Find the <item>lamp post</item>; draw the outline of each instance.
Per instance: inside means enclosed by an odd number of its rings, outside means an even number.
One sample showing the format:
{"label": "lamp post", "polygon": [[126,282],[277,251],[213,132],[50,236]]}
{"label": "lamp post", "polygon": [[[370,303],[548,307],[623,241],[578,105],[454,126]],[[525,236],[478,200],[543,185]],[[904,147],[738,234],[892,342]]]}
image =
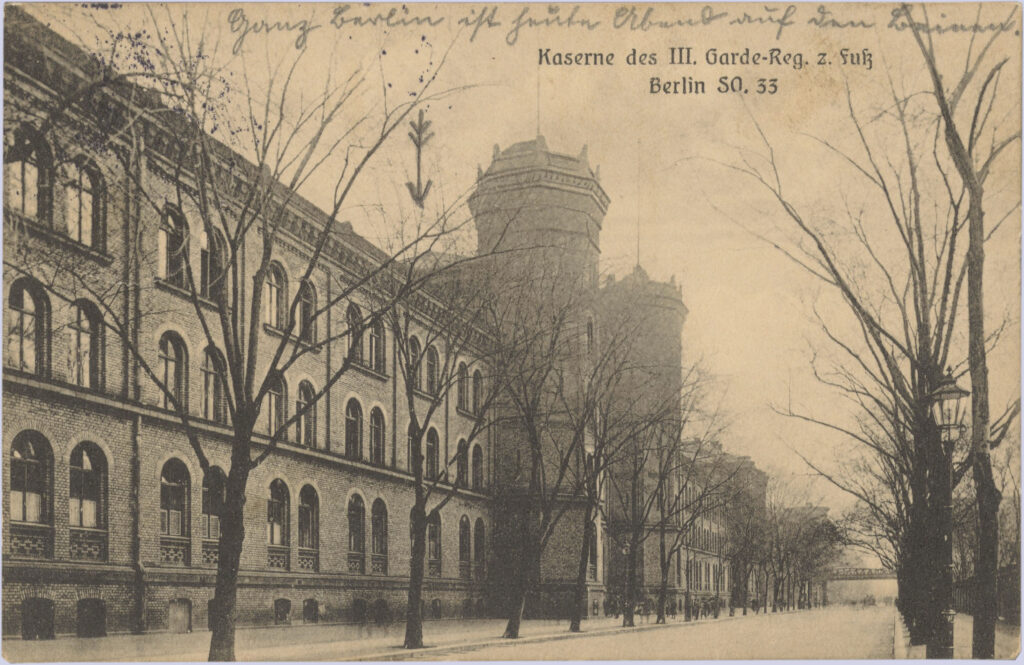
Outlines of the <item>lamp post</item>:
{"label": "lamp post", "polygon": [[944,605],[941,624],[933,634],[927,646],[926,658],[952,659],[954,655],[954,628],[955,614],[953,596],[953,516],[952,493],[952,465],[954,445],[964,431],[965,399],[970,393],[957,385],[950,368],[947,373],[940,381],[936,389],[929,395],[931,416],[939,432],[942,462],[938,482],[942,504],[940,516],[943,540],[942,553],[943,568],[937,590],[936,599]]}

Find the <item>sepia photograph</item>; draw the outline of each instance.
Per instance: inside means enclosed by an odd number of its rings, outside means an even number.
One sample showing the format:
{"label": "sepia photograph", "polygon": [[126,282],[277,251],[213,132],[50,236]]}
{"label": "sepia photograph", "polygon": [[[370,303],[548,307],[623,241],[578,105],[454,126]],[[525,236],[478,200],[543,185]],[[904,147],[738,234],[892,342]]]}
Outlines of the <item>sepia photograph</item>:
{"label": "sepia photograph", "polygon": [[3,5],[3,126],[2,655],[7,662],[434,661],[1016,659],[1021,652],[1021,250],[1022,8],[1019,2],[935,3],[95,3],[18,2]]}

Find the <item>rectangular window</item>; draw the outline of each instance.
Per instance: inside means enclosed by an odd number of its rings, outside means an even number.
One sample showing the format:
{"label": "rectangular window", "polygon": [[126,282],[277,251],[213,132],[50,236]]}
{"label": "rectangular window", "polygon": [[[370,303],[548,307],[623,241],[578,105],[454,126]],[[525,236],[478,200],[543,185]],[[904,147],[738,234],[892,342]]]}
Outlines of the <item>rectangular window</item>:
{"label": "rectangular window", "polygon": [[263,307],[265,324],[276,327],[278,324],[278,288],[274,286],[267,281],[264,284]]}
{"label": "rectangular window", "polygon": [[92,388],[92,382],[90,372],[90,361],[89,336],[81,331],[71,328],[69,332],[69,373],[74,384],[86,388]]}
{"label": "rectangular window", "polygon": [[95,501],[86,499],[81,501],[81,526],[91,528],[97,527],[97,502]]}
{"label": "rectangular window", "polygon": [[220,534],[219,523],[219,516],[206,514],[202,514],[202,532],[204,537],[208,539],[218,539]]}
{"label": "rectangular window", "polygon": [[313,538],[312,519],[312,512],[310,508],[306,506],[299,506],[299,546],[303,548],[315,548],[316,546]]}
{"label": "rectangular window", "polygon": [[168,513],[168,517],[169,531],[170,535],[178,536],[183,535],[182,528],[182,511],[170,510]]}
{"label": "rectangular window", "polygon": [[36,217],[38,210],[37,200],[38,188],[38,174],[36,166],[26,161],[5,163],[5,193],[8,199],[7,206],[29,217]]}
{"label": "rectangular window", "polygon": [[24,493],[20,491],[11,491],[10,495],[11,507],[11,519],[14,521],[25,521],[23,506],[24,506]]}
{"label": "rectangular window", "polygon": [[42,497],[39,493],[30,492],[25,494],[25,510],[24,521],[38,523],[42,521]]}
{"label": "rectangular window", "polygon": [[20,329],[21,337],[20,342],[21,348],[21,352],[20,366],[22,370],[32,373],[36,372],[36,350],[35,346],[36,336],[35,326],[36,322],[35,316],[20,315]]}
{"label": "rectangular window", "polygon": [[85,245],[91,245],[92,240],[91,236],[92,230],[93,198],[91,193],[80,188],[77,182],[65,188],[66,200],[66,214],[68,230],[68,235],[73,239]]}
{"label": "rectangular window", "polygon": [[272,500],[268,500],[268,542],[272,545],[282,545],[286,544],[284,538],[284,504]]}

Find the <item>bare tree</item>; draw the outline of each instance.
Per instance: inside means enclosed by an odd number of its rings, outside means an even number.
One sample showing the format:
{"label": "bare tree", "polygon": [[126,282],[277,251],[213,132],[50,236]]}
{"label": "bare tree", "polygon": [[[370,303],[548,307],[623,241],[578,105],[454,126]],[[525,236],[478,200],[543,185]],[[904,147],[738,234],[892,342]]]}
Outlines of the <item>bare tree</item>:
{"label": "bare tree", "polygon": [[[697,368],[690,368],[682,381],[682,394],[649,395],[638,406],[616,401],[607,419],[630,417],[622,409],[627,406],[644,425],[626,439],[608,471],[608,512],[609,536],[623,552],[622,566],[616,571],[621,577],[624,626],[633,626],[635,608],[646,576],[641,561],[646,541],[656,536],[658,545],[658,619],[663,623],[671,565],[693,533],[696,524],[708,518],[726,504],[725,491],[736,470],[715,440],[723,425],[717,412],[706,410],[707,377]],[[654,368],[640,368],[637,373],[649,377]]]}
{"label": "bare tree", "polygon": [[733,585],[730,590],[730,600],[733,608],[742,607],[742,612],[745,616],[750,603],[750,584],[755,575],[759,563],[763,561],[766,546],[765,537],[767,477],[750,465],[742,464],[733,481],[736,487],[724,509],[725,529],[724,556],[729,561]]}
{"label": "bare tree", "polygon": [[[130,34],[96,24],[110,50],[87,57],[72,84],[55,87],[61,95],[41,105],[5,104],[5,120],[14,130],[4,161],[41,166],[40,138],[54,146],[50,167],[71,169],[83,144],[106,160],[103,169],[118,167],[107,194],[123,194],[129,210],[121,280],[98,279],[99,271],[70,252],[55,252],[34,242],[39,221],[54,211],[49,189],[31,193],[34,205],[26,209],[30,189],[20,182],[18,202],[6,197],[5,220],[17,231],[6,239],[5,272],[32,278],[60,303],[72,304],[84,297],[96,305],[103,327],[118,343],[132,369],[124,397],[159,402],[175,415],[204,473],[211,473],[210,443],[195,424],[211,420],[228,428],[230,466],[223,484],[215,594],[211,609],[210,660],[234,660],[237,575],[245,533],[243,517],[249,475],[285,441],[308,445],[309,417],[341,377],[360,361],[361,336],[421,289],[428,279],[391,279],[421,252],[425,241],[459,231],[451,216],[441,215],[385,253],[359,237],[338,218],[360,176],[413,110],[430,99],[436,67],[409,97],[395,102],[383,86],[375,97],[373,79],[358,65],[347,71],[329,71],[322,90],[297,92],[296,72],[310,63],[304,51],[263,71],[230,80],[218,57],[217,42],[181,16],[153,6],[147,33]],[[202,415],[190,409],[182,386],[179,350],[169,341],[158,365],[140,331],[148,321],[172,317],[193,323],[200,332],[210,360],[211,383]],[[323,385],[302,394],[291,414],[284,404],[281,386],[285,373],[347,340],[349,345],[336,364],[328,363]],[[321,213],[297,194],[314,178],[333,177],[329,206]],[[363,314],[338,326],[331,312],[352,299],[370,303]],[[288,292],[277,266],[286,246],[294,249],[289,260],[298,288]],[[336,264],[336,270],[323,270],[324,262]]]}
{"label": "bare tree", "polygon": [[[848,91],[847,104],[852,147],[845,147],[840,136],[817,139],[824,149],[849,167],[850,181],[841,176],[837,184],[856,183],[860,199],[840,201],[840,219],[826,218],[799,205],[779,168],[773,146],[757,125],[764,153],[741,152],[736,163],[726,165],[762,186],[784,215],[794,235],[784,240],[751,230],[842,299],[845,317],[819,321],[820,332],[839,356],[829,359],[814,355],[815,377],[852,403],[853,423],[834,417],[822,417],[787,406],[781,412],[824,427],[857,443],[863,459],[836,470],[814,461],[813,468],[868,505],[867,513],[896,541],[901,606],[916,644],[925,640],[938,626],[937,604],[926,596],[939,575],[937,531],[937,481],[943,460],[928,410],[930,395],[948,364],[962,371],[955,342],[957,327],[964,319],[959,307],[969,262],[965,260],[962,238],[970,214],[964,203],[969,189],[950,175],[950,158],[939,140],[937,117],[917,95],[900,91],[891,79],[888,104],[868,111],[859,109]],[[961,479],[971,463],[960,454],[955,463],[954,483]],[[880,486],[854,476],[866,468],[884,482]],[[999,339],[998,329],[986,341],[990,346]],[[1017,407],[1011,405],[1002,421],[1011,418]]]}
{"label": "bare tree", "polygon": [[[503,637],[517,639],[528,594],[538,586],[542,554],[564,514],[576,505],[573,466],[582,462],[587,418],[579,416],[589,407],[581,404],[566,405],[568,400],[581,398],[585,392],[564,385],[585,376],[569,370],[577,362],[588,362],[592,349],[587,340],[585,318],[591,292],[583,278],[541,251],[518,254],[513,262],[498,260],[487,268],[503,286],[504,297],[497,298],[486,328],[491,345],[503,351],[491,371],[500,391],[491,412],[497,443],[496,454],[503,455],[506,463],[495,481],[496,500],[510,515],[504,534],[495,533],[495,539],[505,538],[508,558],[497,573],[509,575],[507,603],[508,621]],[[574,427],[564,414],[571,408],[576,414]]]}
{"label": "bare tree", "polygon": [[806,497],[791,484],[776,480],[769,484],[767,507],[767,562],[772,578],[771,600],[773,609],[801,609],[808,606],[810,586],[839,555],[841,546],[846,543],[845,536],[839,525],[827,516],[828,509],[806,501]]}
{"label": "bare tree", "polygon": [[[933,96],[941,119],[938,125],[967,199],[966,217],[969,243],[967,258],[968,360],[972,391],[972,436],[968,460],[972,466],[979,518],[979,532],[974,609],[972,655],[976,658],[994,658],[995,624],[998,612],[996,588],[999,552],[999,505],[1001,498],[992,469],[991,449],[997,445],[1019,410],[1019,401],[993,423],[990,419],[983,283],[984,267],[984,243],[1000,222],[986,219],[984,192],[987,178],[1006,149],[1020,141],[1020,127],[1001,127],[992,112],[1006,58],[996,62],[986,56],[1001,32],[996,30],[976,51],[968,47],[963,71],[953,85],[948,85],[940,72],[926,8],[921,7],[921,20],[917,19],[909,5],[901,5],[931,78]],[[975,97],[965,99],[965,93],[975,80],[982,80]],[[1016,8],[1009,10],[1007,21],[1016,20]]]}
{"label": "bare tree", "polygon": [[[601,513],[607,485],[606,480],[609,469],[626,442],[655,424],[636,416],[637,411],[624,405],[637,406],[642,397],[637,392],[619,390],[635,361],[632,353],[637,336],[644,324],[641,318],[619,311],[617,316],[604,318],[601,323],[594,361],[579,366],[572,381],[560,383],[558,399],[573,437],[584,439],[585,445],[575,452],[584,459],[569,468],[574,494],[583,500],[583,509],[579,514],[581,539],[569,628],[569,632],[580,632],[583,615],[586,611],[585,599],[588,580],[596,579],[597,563],[597,525],[595,521]],[[575,390],[577,394],[565,394],[565,390]]]}
{"label": "bare tree", "polygon": [[[440,523],[441,510],[462,490],[483,491],[483,459],[471,452],[477,439],[488,432],[489,412],[500,386],[490,368],[502,365],[501,355],[510,350],[493,345],[487,336],[489,322],[494,318],[495,286],[474,262],[480,257],[463,257],[440,251],[442,238],[432,238],[431,249],[406,263],[401,280],[408,284],[428,280],[406,306],[390,308],[385,318],[397,350],[398,367],[395,374],[402,374],[403,396],[410,420],[407,457],[413,476],[414,501],[411,516],[412,549],[404,647],[410,649],[423,647],[422,591],[427,554],[427,530]],[[431,425],[437,415],[451,413],[451,396],[456,396],[451,423],[460,418],[470,423],[454,450],[443,449]]]}
{"label": "bare tree", "polygon": [[[694,543],[698,525],[704,520],[712,520],[720,527],[724,527],[723,512],[733,502],[737,488],[732,484],[740,467],[736,458],[723,452],[715,441],[721,429],[716,417],[712,417],[712,431],[707,430],[693,438],[678,437],[682,443],[668,459],[675,460],[659,466],[659,474],[667,475],[668,479],[659,492],[657,509],[652,531],[658,535],[659,573],[656,623],[665,623],[669,581],[673,562],[683,556],[683,550]],[[724,539],[717,537],[712,547],[722,564]],[[723,579],[720,567],[716,584],[721,585]]]}

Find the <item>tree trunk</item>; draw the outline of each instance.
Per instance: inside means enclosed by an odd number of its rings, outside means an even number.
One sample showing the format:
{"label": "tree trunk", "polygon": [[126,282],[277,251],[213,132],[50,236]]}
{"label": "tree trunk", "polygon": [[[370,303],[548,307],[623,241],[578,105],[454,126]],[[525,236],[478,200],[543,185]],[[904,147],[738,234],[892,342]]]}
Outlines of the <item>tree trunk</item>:
{"label": "tree trunk", "polygon": [[998,612],[996,583],[998,563],[998,510],[1001,497],[993,478],[989,446],[989,401],[984,322],[983,280],[984,266],[984,215],[982,207],[983,186],[974,174],[973,168],[962,151],[964,145],[954,139],[955,128],[949,123],[950,119],[947,115],[946,138],[960,173],[968,184],[970,195],[968,214],[969,223],[968,276],[968,356],[972,393],[971,448],[974,453],[973,470],[979,515],[977,564],[975,570],[975,594],[973,610],[973,636],[972,657],[990,659],[994,657],[995,624]]}
{"label": "tree trunk", "polygon": [[668,580],[671,568],[670,565],[663,564],[661,567],[661,575],[658,598],[656,624],[662,624],[666,623],[666,608],[667,602]]}
{"label": "tree trunk", "polygon": [[626,558],[627,563],[625,591],[624,596],[623,619],[623,627],[632,627],[635,625],[634,620],[634,610],[636,602],[636,594],[637,574],[636,565],[637,559],[636,546],[631,539],[629,551]]}
{"label": "tree trunk", "polygon": [[509,610],[507,625],[502,637],[509,639],[518,639],[525,607],[529,575],[528,571],[529,565],[524,557],[513,581],[510,597]]}
{"label": "tree trunk", "polygon": [[975,568],[975,587],[973,603],[973,628],[972,657],[978,659],[994,659],[995,626],[998,613],[997,581],[998,559],[998,539],[999,533],[998,512],[1001,496],[994,482],[987,445],[983,454],[975,453],[973,472],[978,501],[979,533],[977,564]]}
{"label": "tree trunk", "polygon": [[667,552],[666,541],[666,533],[667,529],[664,518],[660,520],[659,529],[659,553],[660,575],[659,592],[658,597],[656,623],[661,624],[666,623],[666,611],[668,579],[671,568],[671,553]]}
{"label": "tree trunk", "polygon": [[535,571],[539,574],[540,546],[536,539],[526,529],[523,535],[523,547],[511,589],[508,619],[503,638],[518,640],[528,594],[530,587],[538,581]]}
{"label": "tree trunk", "polygon": [[238,572],[245,532],[244,519],[245,494],[249,469],[249,447],[247,437],[243,446],[236,442],[233,447],[232,462],[226,485],[224,512],[221,518],[221,532],[218,545],[218,562],[212,610],[209,617],[211,636],[208,657],[210,661],[235,661],[235,639]]}
{"label": "tree trunk", "polygon": [[410,577],[407,597],[406,628],[403,648],[410,649],[423,648],[422,587],[423,589],[426,542],[426,517],[424,507],[421,501],[417,501],[411,512],[413,542],[410,563]]}
{"label": "tree trunk", "polygon": [[583,516],[583,535],[578,567],[574,590],[573,605],[571,609],[570,632],[581,632],[582,613],[586,595],[587,573],[589,564],[590,542],[595,530],[592,517],[592,509],[589,500]]}

